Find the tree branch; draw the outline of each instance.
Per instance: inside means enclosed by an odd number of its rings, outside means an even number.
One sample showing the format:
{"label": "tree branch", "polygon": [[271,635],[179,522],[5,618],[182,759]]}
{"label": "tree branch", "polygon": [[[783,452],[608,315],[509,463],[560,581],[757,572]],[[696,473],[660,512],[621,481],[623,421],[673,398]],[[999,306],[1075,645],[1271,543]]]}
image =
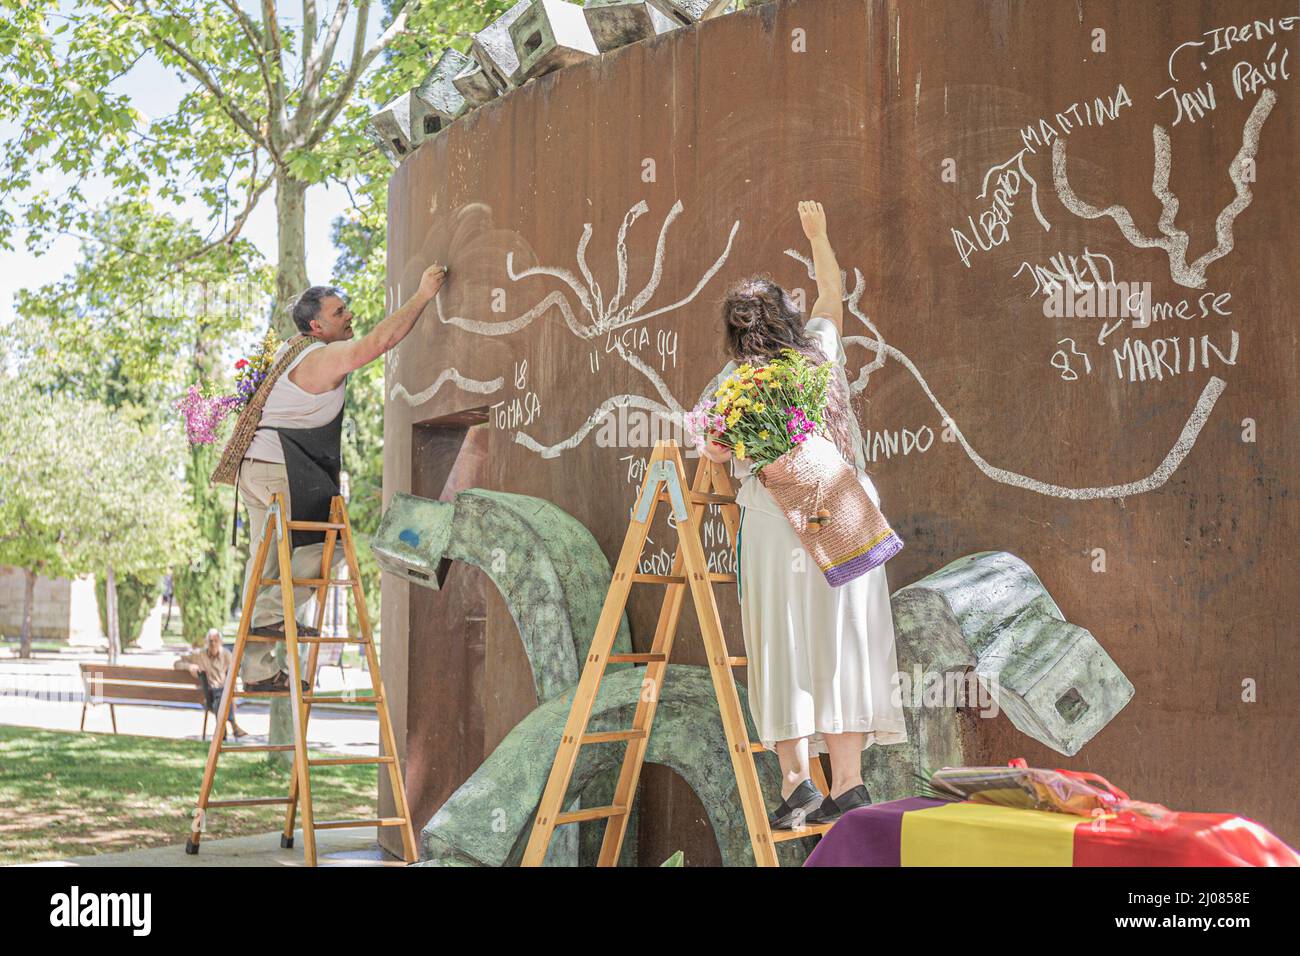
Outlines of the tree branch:
{"label": "tree branch", "polygon": [[[306,128],[314,114],[319,92],[319,85],[332,62],[336,43],[349,11],[349,0],[339,0],[324,40],[319,50],[309,59],[305,60],[301,100],[294,121],[296,129]],[[363,5],[368,6],[368,0],[362,0]]]}
{"label": "tree branch", "polygon": [[243,32],[253,49],[268,98],[268,119],[273,114],[276,101],[276,93],[267,66],[266,57],[268,50],[251,19],[239,6],[236,0],[221,0],[235,15]]}
{"label": "tree branch", "polygon": [[153,38],[182,59],[188,67],[187,72],[201,83],[217,100],[222,109],[231,120],[256,143],[264,147],[279,165],[281,157],[252,121],[226,94],[217,82],[200,62],[176,43],[155,33]]}
{"label": "tree branch", "polygon": [[220,238],[206,243],[195,252],[175,260],[176,265],[200,258],[219,245],[231,245],[238,236],[261,197],[274,180],[274,173],[272,169],[260,183],[256,184],[256,170],[251,181],[254,185],[250,189],[246,205],[228,231]]}
{"label": "tree branch", "polygon": [[304,65],[310,60],[318,24],[317,23],[316,0],[303,0],[302,6],[303,14],[303,32],[301,52],[301,61]]}
{"label": "tree branch", "polygon": [[309,148],[319,142],[351,96],[360,77],[371,62],[404,31],[410,13],[419,9],[419,0],[408,6],[406,0],[400,0],[395,6],[396,14],[391,24],[372,46],[363,53],[364,41],[364,30],[359,30],[354,39],[354,52],[348,72],[335,92],[321,104],[320,118],[304,144],[304,148]]}

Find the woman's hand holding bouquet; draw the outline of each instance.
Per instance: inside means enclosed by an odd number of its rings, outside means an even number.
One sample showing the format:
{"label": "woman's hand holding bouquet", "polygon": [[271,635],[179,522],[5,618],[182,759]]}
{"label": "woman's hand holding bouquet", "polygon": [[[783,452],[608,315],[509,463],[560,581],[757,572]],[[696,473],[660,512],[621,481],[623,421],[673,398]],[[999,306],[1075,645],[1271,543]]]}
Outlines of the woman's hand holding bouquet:
{"label": "woman's hand holding bouquet", "polygon": [[816,365],[795,349],[786,348],[781,356],[757,367],[747,361],[724,380],[712,399],[704,400],[685,416],[687,435],[698,452],[714,461],[725,461],[730,452],[739,459],[752,461],[756,473],[817,432],[826,433],[824,416],[828,400],[833,364]]}

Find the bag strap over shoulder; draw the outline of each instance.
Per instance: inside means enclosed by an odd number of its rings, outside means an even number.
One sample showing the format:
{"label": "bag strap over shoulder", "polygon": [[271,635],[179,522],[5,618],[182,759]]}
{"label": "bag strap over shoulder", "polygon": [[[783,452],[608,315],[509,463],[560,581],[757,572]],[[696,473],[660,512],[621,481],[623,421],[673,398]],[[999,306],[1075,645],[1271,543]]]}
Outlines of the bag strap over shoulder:
{"label": "bag strap over shoulder", "polygon": [[278,379],[304,350],[314,344],[318,344],[321,340],[313,336],[302,336],[296,341],[292,340],[285,352],[272,368],[249,401],[239,413],[232,433],[210,478],[210,485],[225,484],[235,485],[239,467],[251,444],[255,433],[259,425],[264,405]]}

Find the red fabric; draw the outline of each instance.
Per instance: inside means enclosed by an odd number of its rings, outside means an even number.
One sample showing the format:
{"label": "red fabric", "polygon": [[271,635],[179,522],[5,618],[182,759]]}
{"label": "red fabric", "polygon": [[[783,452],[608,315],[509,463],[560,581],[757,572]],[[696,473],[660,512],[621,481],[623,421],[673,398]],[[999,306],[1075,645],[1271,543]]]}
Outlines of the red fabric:
{"label": "red fabric", "polygon": [[1075,831],[1074,866],[1300,866],[1300,855],[1261,825],[1243,817],[1222,813],[1177,812],[1167,824],[1159,824],[1132,813],[1123,813],[1115,818],[1081,822]]}

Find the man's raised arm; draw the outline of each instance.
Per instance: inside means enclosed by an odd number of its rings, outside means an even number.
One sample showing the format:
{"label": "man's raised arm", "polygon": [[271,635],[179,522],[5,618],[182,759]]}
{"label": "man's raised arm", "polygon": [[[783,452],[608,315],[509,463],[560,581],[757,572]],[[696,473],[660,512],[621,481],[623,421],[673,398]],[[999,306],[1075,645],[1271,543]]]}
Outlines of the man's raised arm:
{"label": "man's raised arm", "polygon": [[361,338],[330,341],[327,346],[308,355],[290,377],[309,392],[319,393],[337,387],[345,375],[373,361],[394,347],[406,337],[425,308],[433,299],[445,281],[446,267],[434,262],[423,274],[416,293]]}

